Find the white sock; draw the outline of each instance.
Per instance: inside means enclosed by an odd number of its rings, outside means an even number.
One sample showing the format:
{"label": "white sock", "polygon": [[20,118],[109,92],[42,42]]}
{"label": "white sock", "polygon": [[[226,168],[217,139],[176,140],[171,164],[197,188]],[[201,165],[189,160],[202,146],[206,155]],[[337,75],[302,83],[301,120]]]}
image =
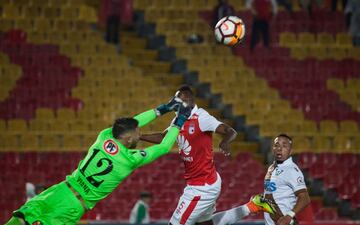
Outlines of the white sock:
{"label": "white sock", "polygon": [[213,221],[214,225],[224,225],[233,224],[237,222],[250,214],[250,211],[246,205],[242,205],[235,208],[230,209],[225,211],[219,212],[213,215]]}

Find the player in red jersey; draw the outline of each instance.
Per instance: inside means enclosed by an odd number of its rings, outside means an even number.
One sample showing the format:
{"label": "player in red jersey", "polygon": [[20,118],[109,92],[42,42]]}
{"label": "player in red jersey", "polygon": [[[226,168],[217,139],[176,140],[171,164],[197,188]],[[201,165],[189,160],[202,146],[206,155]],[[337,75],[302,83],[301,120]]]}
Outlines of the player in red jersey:
{"label": "player in red jersey", "polygon": [[[206,224],[213,224],[212,220],[212,216],[215,210],[215,204],[221,190],[221,179],[216,170],[213,159],[212,135],[214,132],[223,136],[223,138],[219,145],[221,151],[226,155],[230,155],[230,143],[237,137],[237,132],[229,126],[219,121],[205,110],[199,107],[195,104],[193,92],[189,86],[182,86],[175,95],[193,108],[190,116],[183,126],[177,139],[179,147],[179,154],[185,165],[185,170],[184,177],[187,184],[169,223],[175,225],[184,224],[188,225],[197,223]],[[159,144],[167,131],[156,134],[142,135],[141,140]]]}
{"label": "player in red jersey", "polygon": [[[256,195],[247,203],[236,208],[214,214],[215,210],[215,204],[221,190],[221,179],[216,170],[213,159],[212,136],[214,132],[223,136],[223,138],[219,145],[220,149],[226,156],[230,155],[230,143],[237,137],[237,132],[229,126],[219,121],[205,110],[198,107],[195,103],[193,92],[189,86],[181,86],[174,96],[180,98],[183,102],[192,107],[192,111],[190,116],[181,129],[177,139],[179,147],[179,154],[184,163],[185,167],[184,177],[187,183],[183,193],[179,200],[177,207],[170,220],[170,225],[191,225],[195,224],[202,225],[221,225],[233,223],[250,214],[260,212],[266,212],[273,213],[272,207],[266,202],[262,200],[260,195]],[[141,140],[159,144],[167,132],[162,133],[145,135],[141,136]]]}

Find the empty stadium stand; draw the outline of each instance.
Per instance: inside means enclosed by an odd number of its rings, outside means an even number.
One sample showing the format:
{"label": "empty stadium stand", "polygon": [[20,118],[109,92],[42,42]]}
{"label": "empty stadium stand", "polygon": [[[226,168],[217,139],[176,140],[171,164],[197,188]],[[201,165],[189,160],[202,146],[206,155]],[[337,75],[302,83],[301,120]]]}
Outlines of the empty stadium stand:
{"label": "empty stadium stand", "polygon": [[[212,32],[212,10],[218,0],[134,0],[134,8],[143,18],[144,26],[136,26],[137,31],[121,31],[121,54],[117,47],[103,41],[103,29],[95,29],[98,0],[2,0],[0,6],[0,162],[6,168],[0,176],[0,183],[7,184],[0,196],[0,223],[8,219],[12,211],[25,202],[25,182],[41,183],[48,186],[64,179],[67,174],[74,170],[98,132],[111,124],[112,120],[118,116],[135,114],[162,102],[172,95],[178,86],[185,81],[197,87],[198,94],[202,96],[203,86],[209,87],[208,99],[197,99],[199,105],[207,108],[209,103],[219,109],[209,108],[211,113],[232,125],[239,125],[239,137],[233,145],[234,159],[230,160],[216,152],[214,160],[223,180],[223,189],[216,209],[223,210],[248,201],[252,194],[262,192],[265,169],[262,155],[256,154],[262,141],[284,132],[294,137],[296,158],[315,194],[311,205],[316,221],[346,221],[353,216],[359,215],[360,205],[359,184],[360,146],[359,123],[360,96],[359,92],[360,50],[351,45],[351,40],[346,31],[342,13],[317,10],[311,18],[304,12],[296,11],[292,17],[282,10],[273,25],[271,53],[259,45],[252,54],[248,49],[250,34],[251,14],[247,11],[242,1],[230,0],[247,26],[248,36],[243,44],[233,49],[216,44]],[[135,172],[111,195],[84,216],[83,220],[127,220],[132,206],[141,190],[150,190],[155,196],[151,204],[151,217],[155,220],[168,220],[185,185],[182,178],[182,165],[176,153],[172,153]],[[143,132],[161,131],[167,127],[172,114],[145,128]],[[204,42],[199,44],[188,44],[186,39],[194,33],[204,36]],[[175,50],[170,60],[162,55],[163,50]],[[335,193],[336,206],[327,203],[335,203],[327,198],[327,193]],[[154,29],[150,37],[143,33],[145,25]],[[231,116],[221,118],[225,107],[230,108]],[[162,49],[157,49],[156,40],[163,40]],[[221,105],[212,103],[214,96],[220,98]],[[215,149],[220,139],[215,136],[214,144]],[[248,219],[262,219],[261,214]],[[179,62],[184,67],[177,68]],[[257,140],[250,143],[247,139]]]}
{"label": "empty stadium stand", "polygon": [[[0,23],[1,39],[1,67],[0,138],[1,162],[6,163],[7,172],[1,175],[1,183],[11,183],[10,192],[2,197],[0,221],[4,221],[10,216],[12,211],[24,203],[24,185],[26,181],[44,184],[48,186],[62,180],[74,169],[88,147],[95,140],[97,132],[109,126],[114,118],[121,115],[132,115],[162,102],[172,95],[176,89],[183,81],[181,75],[170,75],[170,64],[157,61],[157,50],[146,49],[146,40],[138,37],[135,33],[125,32],[122,40],[123,54],[118,54],[116,46],[104,43],[101,31],[92,29],[91,24],[96,21],[94,8],[90,7],[87,0],[67,1],[39,0],[25,1],[12,0],[0,2],[2,11]],[[106,204],[100,203],[96,210],[87,214],[84,218],[126,220],[129,212],[121,210],[126,207],[130,210],[129,202],[124,196],[135,198],[140,190],[139,182],[143,182],[141,177],[150,175],[146,171],[134,174],[134,181],[122,185],[127,192],[109,199],[110,209]],[[145,181],[147,188],[160,196],[159,201],[154,201],[153,219],[167,219],[175,203],[173,199],[180,195],[183,185],[180,168],[175,181],[169,183],[169,191],[159,192],[161,186],[170,175],[168,172],[153,175],[160,180],[154,183],[152,178]],[[240,151],[256,151],[258,145],[245,142],[242,134],[234,145]],[[158,120],[157,124],[148,126],[144,131],[164,130],[173,116],[169,115]],[[199,106],[207,107],[208,101],[198,99]],[[162,162],[164,169],[170,169],[170,161]],[[213,114],[220,115],[214,109]],[[216,137],[215,144],[220,141]],[[165,96],[162,100],[158,96]]]}

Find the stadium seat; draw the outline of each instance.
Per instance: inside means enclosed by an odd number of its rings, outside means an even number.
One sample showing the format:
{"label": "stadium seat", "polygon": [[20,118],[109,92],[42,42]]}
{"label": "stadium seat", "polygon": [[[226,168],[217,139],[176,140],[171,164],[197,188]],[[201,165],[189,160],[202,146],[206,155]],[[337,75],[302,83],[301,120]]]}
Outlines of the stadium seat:
{"label": "stadium seat", "polygon": [[348,50],[348,57],[358,60],[360,60],[360,50],[357,48],[351,48],[349,49]]}
{"label": "stadium seat", "polygon": [[311,57],[321,60],[325,59],[329,57],[328,51],[329,50],[321,46],[314,46],[308,49],[307,57]]}
{"label": "stadium seat", "polygon": [[317,133],[318,133],[317,127],[315,123],[315,122],[307,120],[303,122],[300,127],[300,133],[303,135],[309,136],[313,136]]}
{"label": "stadium seat", "polygon": [[33,132],[45,132],[49,130],[49,122],[50,122],[49,120],[41,119],[37,119],[29,121],[29,130]]}
{"label": "stadium seat", "polygon": [[[84,133],[89,132],[90,128],[89,121],[77,120],[75,120],[70,123],[70,131],[76,133]],[[92,118],[93,120],[93,117]]]}
{"label": "stadium seat", "polygon": [[351,90],[356,90],[360,88],[360,79],[356,78],[349,78],[348,80],[347,78],[346,84],[347,88]]}
{"label": "stadium seat", "polygon": [[26,132],[28,128],[27,127],[27,122],[24,120],[19,119],[16,119],[8,121],[7,126],[7,128],[8,132],[17,134]]}
{"label": "stadium seat", "polygon": [[76,151],[80,150],[81,142],[81,140],[79,136],[77,135],[72,134],[68,135],[64,135],[63,138],[62,145],[61,149],[67,151]]}
{"label": "stadium seat", "polygon": [[42,120],[53,120],[55,118],[53,110],[49,109],[42,108],[38,108],[36,111],[36,118]]}
{"label": "stadium seat", "polygon": [[280,46],[289,47],[296,45],[296,37],[294,33],[289,32],[285,32],[280,34],[280,40],[279,42]]}
{"label": "stadium seat", "polygon": [[20,137],[20,149],[23,151],[38,151],[39,149],[39,139],[38,135],[34,134],[22,134]]}
{"label": "stadium seat", "polygon": [[43,19],[35,19],[34,22],[34,30],[37,31],[47,31],[47,32],[51,30],[52,29],[52,25],[51,20]]}
{"label": "stadium seat", "polygon": [[322,152],[331,151],[332,147],[331,141],[329,137],[323,136],[314,136],[313,140],[314,144],[313,143],[314,151],[318,152]]}
{"label": "stadium seat", "polygon": [[12,151],[18,149],[19,147],[18,135],[10,134],[1,134],[0,137],[1,142],[0,143],[0,147],[1,151]]}
{"label": "stadium seat", "polygon": [[294,121],[290,121],[288,122],[278,123],[277,127],[278,133],[285,133],[291,136],[298,133],[299,129],[298,123]]}
{"label": "stadium seat", "polygon": [[327,82],[327,88],[331,90],[343,90],[344,88],[344,82],[342,80],[338,79],[328,79]]}
{"label": "stadium seat", "polygon": [[268,137],[272,137],[276,135],[277,135],[276,123],[272,121],[268,121],[270,122],[263,123],[260,128],[260,135],[263,136]]}
{"label": "stadium seat", "polygon": [[4,5],[2,13],[2,17],[6,19],[14,19],[21,18],[21,14],[20,7],[16,6],[17,5],[8,4],[6,5]]}
{"label": "stadium seat", "polygon": [[343,48],[332,47],[334,48],[329,48],[328,51],[329,55],[333,56],[331,57],[337,60],[341,60],[347,58],[347,50]]}
{"label": "stadium seat", "polygon": [[327,46],[330,45],[334,43],[334,39],[332,35],[328,33],[321,33],[317,34],[317,43],[321,44],[319,45],[323,45]]}
{"label": "stadium seat", "polygon": [[315,219],[317,220],[324,221],[333,221],[338,219],[338,217],[336,211],[333,209],[328,209],[322,208],[324,209],[320,209],[315,215]]}
{"label": "stadium seat", "polygon": [[352,200],[352,206],[355,208],[360,208],[360,195],[358,191],[353,197]]}
{"label": "stadium seat", "polygon": [[343,182],[342,185],[338,186],[337,189],[338,194],[339,192],[339,197],[342,199],[346,199],[348,200],[352,198],[357,192],[357,187],[349,183],[345,182]]}
{"label": "stadium seat", "polygon": [[293,139],[294,144],[293,148],[294,148],[296,152],[307,152],[311,150],[311,143],[309,138],[305,136],[295,136],[294,134]]}
{"label": "stadium seat", "polygon": [[20,19],[15,21],[15,25],[14,27],[18,29],[28,29],[32,27],[33,26],[33,22],[31,20],[27,19]]}
{"label": "stadium seat", "polygon": [[302,46],[306,46],[313,45],[315,42],[316,44],[315,37],[313,34],[306,32],[302,32],[304,33],[299,33],[298,36],[298,43],[302,45]]}
{"label": "stadium seat", "polygon": [[334,150],[337,152],[343,153],[346,152],[353,151],[355,148],[354,138],[351,136],[339,135],[334,137]]}
{"label": "stadium seat", "polygon": [[58,135],[49,134],[47,135],[42,135],[40,139],[40,148],[38,148],[42,151],[47,151],[59,149],[61,148],[59,137]]}
{"label": "stadium seat", "polygon": [[293,47],[295,48],[291,48],[291,57],[301,60],[305,59],[309,54],[308,52],[309,52],[307,48],[299,47]]}
{"label": "stadium seat", "polygon": [[351,36],[345,33],[340,33],[336,34],[336,44],[340,46],[341,47],[351,47],[352,45],[352,41]]}
{"label": "stadium seat", "polygon": [[76,115],[75,116],[75,112],[71,109],[67,108],[60,108],[62,109],[58,109],[56,113],[56,118],[57,120],[66,121],[70,121],[74,120]]}
{"label": "stadium seat", "polygon": [[335,136],[338,132],[338,126],[336,122],[334,121],[326,120],[324,120],[320,122],[320,132],[322,135]]}
{"label": "stadium seat", "polygon": [[49,131],[55,132],[58,133],[63,133],[69,131],[69,121],[67,120],[57,120],[53,121],[53,122],[49,124]]}
{"label": "stadium seat", "polygon": [[6,121],[1,119],[0,122],[0,129],[1,133],[5,133],[6,129],[7,129],[6,126]]}

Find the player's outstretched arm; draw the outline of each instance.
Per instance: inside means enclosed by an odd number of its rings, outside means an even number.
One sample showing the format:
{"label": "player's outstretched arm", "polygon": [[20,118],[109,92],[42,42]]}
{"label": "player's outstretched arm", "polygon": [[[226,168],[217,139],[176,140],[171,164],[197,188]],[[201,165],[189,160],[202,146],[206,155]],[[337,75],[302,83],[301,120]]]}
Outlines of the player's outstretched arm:
{"label": "player's outstretched arm", "polygon": [[224,153],[226,156],[230,155],[230,143],[237,137],[237,133],[233,128],[226,124],[221,124],[216,128],[215,132],[218,134],[224,135],[223,136],[223,138],[219,145],[220,151]]}
{"label": "player's outstretched arm", "polygon": [[191,107],[186,107],[182,104],[179,108],[178,112],[178,116],[177,116],[165,135],[160,144],[154,145],[147,148],[141,151],[140,150],[140,155],[138,154],[133,157],[139,157],[138,160],[137,167],[141,167],[142,166],[148,164],[152,162],[158,158],[168,153],[171,149],[175,142],[181,128],[191,114]]}
{"label": "player's outstretched arm", "polygon": [[162,133],[157,133],[141,135],[140,140],[147,142],[153,143],[156,144],[160,144],[163,139],[165,136],[167,132],[167,130]]}
{"label": "player's outstretched arm", "polygon": [[147,111],[146,111],[135,116],[134,119],[138,120],[139,125],[137,126],[142,127],[148,124],[157,118],[157,117],[156,113],[154,109],[152,109]]}
{"label": "player's outstretched arm", "polygon": [[172,126],[169,130],[160,144],[157,144],[144,149],[144,150],[140,151],[142,155],[142,160],[138,163],[137,167],[141,167],[142,166],[150,163],[162,156],[170,152],[171,149],[174,144],[179,133],[179,128],[174,126]]}
{"label": "player's outstretched arm", "polygon": [[167,104],[162,104],[155,109],[149,110],[139,114],[134,117],[139,123],[138,127],[142,127],[148,124],[154,120],[159,116],[163,115],[171,111],[176,110],[174,111],[178,110],[179,106],[182,102],[182,100],[181,99],[177,97],[173,97]]}

